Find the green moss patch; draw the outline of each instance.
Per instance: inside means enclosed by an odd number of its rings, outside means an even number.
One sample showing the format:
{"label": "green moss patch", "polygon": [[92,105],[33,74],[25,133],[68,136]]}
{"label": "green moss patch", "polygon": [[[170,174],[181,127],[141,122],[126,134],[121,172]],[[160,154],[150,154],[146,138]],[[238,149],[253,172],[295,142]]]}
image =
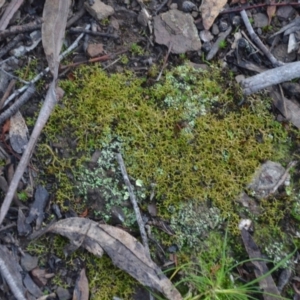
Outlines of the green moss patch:
{"label": "green moss patch", "polygon": [[195,71],[187,67],[179,67],[166,75],[165,81],[150,88],[142,88],[143,79],[136,79],[132,73],[108,75],[98,68],[81,68],[76,74],[76,78],[73,82],[67,81],[61,83],[67,94],[52,116],[46,128],[45,133],[49,140],[58,141],[62,138],[70,142],[76,141],[76,146],[71,151],[77,161],[61,162],[58,168],[77,166],[83,163],[78,157],[79,152],[86,158],[96,149],[101,149],[117,140],[121,146],[116,151],[122,151],[130,176],[143,180],[146,187],[156,183],[157,200],[160,206],[160,214],[166,216],[168,207],[172,205],[179,206],[180,202],[190,200],[204,201],[209,199],[225,214],[232,213],[234,199],[251,177],[259,163],[276,155],[276,146],[279,140],[283,141],[287,139],[283,130],[268,111],[266,100],[258,100],[249,107],[238,107],[234,102],[235,87],[230,89],[225,86],[219,70],[215,70],[211,73]]}
{"label": "green moss patch", "polygon": [[[56,199],[62,206],[66,199],[80,214],[86,203],[88,187],[103,189],[111,186],[109,195],[106,200],[114,204],[114,199],[126,200],[122,178],[117,164],[113,159],[117,150],[122,153],[129,174],[133,181],[143,182],[143,197],[139,197],[140,205],[144,205],[154,186],[156,202],[159,216],[170,221],[176,235],[170,239],[166,238],[166,243],[176,242],[182,250],[197,248],[208,230],[217,228],[225,218],[230,220],[229,228],[232,233],[236,229],[240,218],[238,205],[235,199],[250,180],[259,164],[266,160],[281,160],[290,144],[286,132],[270,113],[268,100],[262,98],[248,99],[248,105],[238,106],[242,94],[227,72],[214,67],[208,72],[193,69],[187,66],[180,66],[166,73],[162,81],[149,87],[146,79],[136,77],[130,72],[122,74],[108,74],[97,67],[84,67],[77,70],[73,81],[62,81],[61,85],[67,94],[57,106],[44,131],[46,142],[39,146],[39,156],[49,162],[45,170],[46,174],[56,176]],[[104,151],[98,162],[99,170],[94,173],[87,171],[87,163],[95,150]],[[52,150],[49,144],[58,145],[58,153]],[[202,211],[207,211],[205,218],[201,218]],[[113,185],[107,185],[114,180],[118,183]],[[78,197],[84,200],[78,205]],[[275,220],[265,221],[271,224]]]}

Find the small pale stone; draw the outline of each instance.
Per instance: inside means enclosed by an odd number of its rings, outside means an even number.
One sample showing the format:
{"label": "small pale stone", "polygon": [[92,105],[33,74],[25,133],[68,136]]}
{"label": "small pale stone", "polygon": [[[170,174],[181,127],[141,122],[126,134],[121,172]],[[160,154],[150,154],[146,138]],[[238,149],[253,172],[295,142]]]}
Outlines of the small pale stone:
{"label": "small pale stone", "polygon": [[214,35],[218,35],[220,31],[219,30],[218,26],[214,23],[212,26],[212,34]]}
{"label": "small pale stone", "polygon": [[103,48],[103,44],[89,44],[86,51],[87,51],[88,56],[92,58],[95,57],[99,56],[99,55],[103,54],[104,50]]}
{"label": "small pale stone", "polygon": [[202,30],[199,35],[201,40],[204,42],[210,42],[214,38],[210,31],[206,30]]}
{"label": "small pale stone", "polygon": [[262,13],[257,13],[256,15],[255,13],[253,17],[254,21],[254,27],[257,28],[262,28],[268,25],[268,18],[266,14]]}
{"label": "small pale stone", "polygon": [[94,3],[91,7],[86,1],[85,3],[85,7],[88,12],[97,20],[99,21],[104,19],[114,14],[114,10],[113,7],[110,6],[105,4],[99,0],[94,0]]}

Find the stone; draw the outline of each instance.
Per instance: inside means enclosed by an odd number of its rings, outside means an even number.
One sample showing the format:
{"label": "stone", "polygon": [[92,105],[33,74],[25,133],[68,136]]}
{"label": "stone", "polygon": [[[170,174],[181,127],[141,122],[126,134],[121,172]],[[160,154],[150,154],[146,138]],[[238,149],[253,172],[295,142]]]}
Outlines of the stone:
{"label": "stone", "polygon": [[38,258],[34,256],[28,255],[30,254],[25,253],[24,256],[21,257],[21,265],[23,269],[29,272],[30,271],[37,267],[38,262]]}
{"label": "stone", "polygon": [[93,58],[101,55],[104,53],[103,44],[99,43],[100,44],[89,44],[86,50],[87,53],[89,57]]}
{"label": "stone", "polygon": [[96,20],[100,21],[114,14],[114,10],[113,7],[110,6],[105,4],[99,0],[94,0],[94,3],[91,7],[86,1],[85,4],[84,2],[86,10],[91,14],[92,18],[93,16]]}
{"label": "stone", "polygon": [[171,48],[171,52],[177,54],[185,53],[189,51],[197,51],[201,49],[201,42],[192,16],[175,9],[174,9],[154,17],[154,34],[156,43],[164,45]]}
{"label": "stone", "polygon": [[212,26],[212,30],[211,28],[212,32],[213,35],[218,35],[220,31],[219,30],[218,26],[214,23]]}
{"label": "stone", "polygon": [[200,31],[199,35],[201,40],[205,43],[205,42],[209,42],[213,40],[214,37],[213,36],[210,31],[203,29],[205,30]]}
{"label": "stone", "polygon": [[292,18],[296,14],[296,10],[291,6],[286,5],[288,6],[283,6],[278,8],[276,14],[279,20],[288,20]]}
{"label": "stone", "polygon": [[59,300],[68,300],[72,298],[72,297],[68,290],[61,287],[58,287],[56,291],[57,296]]}
{"label": "stone", "polygon": [[253,17],[254,21],[254,27],[257,28],[262,28],[267,26],[268,24],[268,18],[266,14],[262,13],[257,13],[256,15],[255,13]]}
{"label": "stone", "polygon": [[228,29],[229,25],[227,21],[221,20],[219,24],[219,28],[220,32],[224,32]]}

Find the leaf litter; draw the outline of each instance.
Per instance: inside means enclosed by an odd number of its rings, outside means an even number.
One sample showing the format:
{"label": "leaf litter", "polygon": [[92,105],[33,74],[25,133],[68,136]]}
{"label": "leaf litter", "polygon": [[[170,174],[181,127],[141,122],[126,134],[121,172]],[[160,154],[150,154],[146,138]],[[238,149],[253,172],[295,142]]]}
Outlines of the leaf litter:
{"label": "leaf litter", "polygon": [[[151,260],[145,262],[145,254],[142,246],[139,242],[122,230],[108,225],[101,225],[86,219],[75,218],[73,225],[70,218],[51,225],[46,231],[58,233],[67,237],[73,242],[73,246],[69,248],[69,252],[82,246],[101,258],[104,251],[109,255],[117,266],[126,271],[143,284],[162,292],[169,299],[180,299],[172,285]],[[36,141],[57,100],[56,89],[56,82],[58,73],[59,55],[61,49],[70,2],[70,1],[45,1],[43,17],[44,21],[42,28],[43,45],[51,72],[53,76],[53,81],[48,90],[44,107],[41,111],[39,120],[44,119],[44,121],[38,123],[29,143],[27,152],[20,163],[21,167],[17,169],[16,175],[5,202],[1,209],[0,220],[2,222],[10,203],[9,197],[13,197],[15,190],[28,162]],[[183,32],[177,32],[182,26],[172,27],[168,19],[164,19],[161,14],[164,23],[158,25],[156,36],[157,42],[169,47],[173,53],[184,53],[191,50],[196,51],[200,49],[201,43],[196,40],[196,46],[191,48],[181,48],[185,43]],[[201,8],[204,29],[210,29],[218,15],[224,7],[227,1],[203,1]],[[22,153],[27,143],[25,136],[27,135],[26,125],[20,121],[21,129],[14,129],[14,125],[10,125],[10,142],[15,152]],[[285,99],[284,103],[279,103],[278,107],[282,108],[283,115],[299,128],[299,105]],[[88,285],[84,269],[82,269],[76,283],[73,299],[88,299]],[[24,1],[16,0],[10,2],[0,21],[0,28],[5,29],[15,13]],[[41,201],[41,208],[32,208],[27,219],[35,220],[36,216],[39,227],[43,220],[41,216],[47,201]],[[270,24],[276,11],[276,6],[268,5],[267,12]],[[186,11],[193,10],[196,6],[190,1],[186,1]],[[167,22],[168,36],[160,36],[162,28]],[[25,217],[19,208],[20,224],[24,223]],[[20,227],[20,234],[28,235],[28,230]],[[100,243],[95,237],[99,234],[105,240]],[[138,267],[141,262],[144,267],[140,271]],[[248,1],[232,1],[231,4],[238,2],[243,3]],[[134,262],[132,266],[127,262],[131,260]],[[166,284],[167,289],[163,288],[162,283]],[[243,234],[244,240],[250,239]],[[121,258],[122,250],[126,254]],[[3,5],[5,1],[1,1],[0,5]],[[18,300],[23,298],[19,295]],[[177,38],[179,42],[174,43]],[[245,244],[246,248],[251,246]]]}
{"label": "leaf litter", "polygon": [[[68,238],[72,244],[75,241],[77,247],[81,246],[98,257],[102,257],[104,251],[111,259],[115,266],[125,271],[142,284],[163,294],[167,299],[174,300],[182,299],[182,297],[167,277],[163,273],[159,267],[148,257],[143,246],[139,241],[123,230],[109,225],[100,224],[88,219],[74,217],[59,221],[51,225],[46,229],[42,231],[42,233],[51,232],[59,234]],[[41,232],[36,232],[29,238],[34,239],[41,234]]]}

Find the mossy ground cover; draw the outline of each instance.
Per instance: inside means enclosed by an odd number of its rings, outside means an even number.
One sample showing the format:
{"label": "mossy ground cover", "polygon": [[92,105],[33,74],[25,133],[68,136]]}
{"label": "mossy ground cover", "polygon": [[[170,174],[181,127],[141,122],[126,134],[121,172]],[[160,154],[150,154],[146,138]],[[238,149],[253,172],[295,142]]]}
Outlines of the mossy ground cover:
{"label": "mossy ground cover", "polygon": [[[170,237],[160,233],[154,234],[165,245],[176,243],[184,254],[201,249],[201,240],[205,239],[209,231],[221,227],[225,220],[229,222],[229,229],[232,234],[237,233],[237,225],[240,218],[240,208],[235,199],[250,180],[258,166],[266,160],[282,160],[286,154],[290,143],[285,129],[275,121],[269,110],[269,101],[261,97],[254,99],[248,99],[244,105],[239,105],[242,97],[229,72],[212,67],[209,72],[193,69],[188,66],[180,66],[166,73],[161,81],[149,87],[145,78],[137,78],[130,72],[119,74],[108,74],[97,67],[83,67],[74,72],[74,80],[64,80],[60,84],[67,94],[57,106],[44,131],[45,141],[39,145],[37,154],[40,159],[49,161],[44,171],[46,176],[55,176],[55,199],[63,208],[66,202],[80,214],[87,206],[87,186],[101,188],[105,185],[110,187],[108,201],[113,202],[116,198],[127,201],[116,161],[114,161],[114,153],[119,150],[123,155],[128,172],[134,182],[142,182],[143,190],[139,192],[145,196],[139,198],[141,207],[146,207],[147,200],[154,186],[156,203],[160,217],[171,222],[176,236]],[[269,203],[262,201],[261,205],[265,215],[256,219],[263,223],[262,228],[278,224],[283,217],[286,205],[282,203],[276,207],[283,212],[280,216]],[[95,150],[105,151],[106,155],[99,164],[105,172],[91,173],[87,169],[86,164]],[[54,144],[64,144],[61,152],[56,152],[50,147]],[[118,181],[118,185],[109,185],[114,181]],[[100,174],[101,180],[94,180]]]}

